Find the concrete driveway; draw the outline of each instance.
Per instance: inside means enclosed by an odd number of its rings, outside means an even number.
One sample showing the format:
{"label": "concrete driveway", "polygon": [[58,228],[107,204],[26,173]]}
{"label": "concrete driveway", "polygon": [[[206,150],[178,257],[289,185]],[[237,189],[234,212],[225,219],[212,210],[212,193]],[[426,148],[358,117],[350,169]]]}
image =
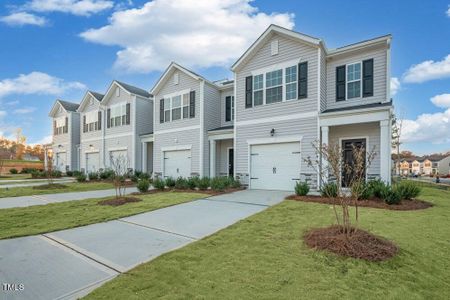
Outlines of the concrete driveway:
{"label": "concrete driveway", "polygon": [[113,221],[102,223],[42,235],[0,241],[0,283],[23,284],[25,288],[21,291],[0,291],[0,299],[73,299],[83,296],[105,282],[141,263],[149,261],[162,254],[184,246],[197,240],[214,233],[283,200],[290,192],[249,190],[202,199]]}

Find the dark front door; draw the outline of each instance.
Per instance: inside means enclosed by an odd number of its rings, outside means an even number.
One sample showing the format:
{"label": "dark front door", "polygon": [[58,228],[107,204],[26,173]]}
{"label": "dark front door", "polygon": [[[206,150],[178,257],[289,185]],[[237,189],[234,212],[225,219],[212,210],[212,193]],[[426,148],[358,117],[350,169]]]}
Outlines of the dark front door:
{"label": "dark front door", "polygon": [[233,176],[234,174],[234,150],[233,148],[229,148],[228,151],[228,174],[229,176]]}
{"label": "dark front door", "polygon": [[[349,187],[352,181],[355,174],[355,168],[354,149],[366,149],[366,139],[353,139],[349,140],[342,140],[343,157],[342,178],[342,187]],[[364,164],[366,159],[364,151]],[[365,165],[364,167],[364,173],[365,171]],[[365,172],[363,177],[365,178]]]}

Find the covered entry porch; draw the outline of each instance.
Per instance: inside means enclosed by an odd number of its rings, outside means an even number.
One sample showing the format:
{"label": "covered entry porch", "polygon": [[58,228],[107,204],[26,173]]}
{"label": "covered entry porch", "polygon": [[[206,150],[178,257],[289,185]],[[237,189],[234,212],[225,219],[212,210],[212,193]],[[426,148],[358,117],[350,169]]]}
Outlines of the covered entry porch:
{"label": "covered entry porch", "polygon": [[208,131],[209,148],[210,160],[210,168],[209,177],[226,176],[234,176],[234,126],[227,126]]}
{"label": "covered entry porch", "polygon": [[145,134],[140,136],[141,145],[142,149],[141,154],[142,152],[141,164],[142,162],[141,168],[142,172],[149,173],[147,174],[153,175],[153,150],[154,138],[153,133],[148,133],[150,134]]}

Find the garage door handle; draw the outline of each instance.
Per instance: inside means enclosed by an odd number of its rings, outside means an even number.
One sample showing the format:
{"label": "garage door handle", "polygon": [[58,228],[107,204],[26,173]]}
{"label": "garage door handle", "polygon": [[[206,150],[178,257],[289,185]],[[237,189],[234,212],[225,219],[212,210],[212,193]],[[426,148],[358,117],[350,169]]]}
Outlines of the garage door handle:
{"label": "garage door handle", "polygon": [[260,178],[255,178],[253,177],[249,179],[254,180],[256,180]]}
{"label": "garage door handle", "polygon": [[292,152],[292,154],[300,154],[302,152],[298,151],[296,152]]}
{"label": "garage door handle", "polygon": [[292,178],[292,180],[299,181],[300,181],[300,178]]}

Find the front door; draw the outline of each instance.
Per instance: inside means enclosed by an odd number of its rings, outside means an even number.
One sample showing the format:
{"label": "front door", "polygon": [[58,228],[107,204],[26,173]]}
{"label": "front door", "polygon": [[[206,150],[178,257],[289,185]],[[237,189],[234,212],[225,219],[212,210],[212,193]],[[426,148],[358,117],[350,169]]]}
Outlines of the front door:
{"label": "front door", "polygon": [[228,175],[232,177],[233,175],[234,177],[234,150],[233,148],[229,148],[228,151]]}
{"label": "front door", "polygon": [[[342,143],[343,154],[342,179],[342,187],[348,187],[350,186],[355,175],[355,161],[354,156],[356,149],[366,149],[366,139],[353,139],[349,140],[343,140]],[[366,158],[364,153],[364,174],[363,178],[365,178],[365,162]]]}

